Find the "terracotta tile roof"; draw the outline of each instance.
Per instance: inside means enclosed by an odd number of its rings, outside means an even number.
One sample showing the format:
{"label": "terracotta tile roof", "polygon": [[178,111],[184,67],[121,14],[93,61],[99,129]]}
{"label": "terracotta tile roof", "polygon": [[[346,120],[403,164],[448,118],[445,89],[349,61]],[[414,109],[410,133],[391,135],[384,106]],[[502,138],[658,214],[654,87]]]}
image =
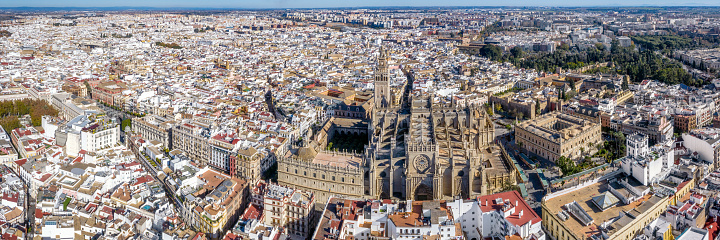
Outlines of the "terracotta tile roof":
{"label": "terracotta tile roof", "polygon": [[[482,196],[478,198],[481,210],[484,212],[497,211],[502,211],[503,203],[495,203],[495,199],[503,199],[503,202],[506,200],[515,207],[515,212],[506,218],[509,222],[517,226],[521,226],[531,221],[534,223],[541,221],[540,216],[535,212],[534,212],[517,191],[506,192]],[[524,212],[522,216],[520,216],[520,212]]]}

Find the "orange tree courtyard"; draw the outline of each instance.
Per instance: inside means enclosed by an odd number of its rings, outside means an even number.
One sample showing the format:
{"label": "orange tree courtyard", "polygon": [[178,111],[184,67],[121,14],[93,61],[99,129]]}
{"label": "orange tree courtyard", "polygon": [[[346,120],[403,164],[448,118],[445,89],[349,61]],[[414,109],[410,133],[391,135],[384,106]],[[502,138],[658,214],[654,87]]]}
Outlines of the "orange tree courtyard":
{"label": "orange tree courtyard", "polygon": [[41,100],[22,99],[24,100],[4,101],[0,101],[0,125],[4,128],[6,132],[10,132],[13,129],[21,127],[19,120],[19,117],[29,114],[31,118],[31,124],[34,126],[41,126],[41,117],[45,115],[58,116],[58,111],[50,105],[47,101]]}

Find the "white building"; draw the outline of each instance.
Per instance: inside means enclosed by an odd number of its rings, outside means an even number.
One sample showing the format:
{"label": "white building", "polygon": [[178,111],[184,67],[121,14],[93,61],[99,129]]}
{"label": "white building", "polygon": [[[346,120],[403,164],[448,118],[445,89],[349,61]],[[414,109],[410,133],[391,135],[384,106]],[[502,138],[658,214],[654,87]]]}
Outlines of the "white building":
{"label": "white building", "polygon": [[684,141],[684,145],[686,148],[699,154],[700,159],[713,164],[713,169],[717,169],[720,164],[718,162],[720,155],[720,129],[714,128],[704,128],[702,129],[697,129],[693,130],[689,133],[683,133],[682,137]]}
{"label": "white building", "polygon": [[705,229],[698,228],[694,227],[686,229],[685,230],[676,240],[709,240],[710,236],[709,232]]}
{"label": "white building", "polygon": [[617,37],[618,43],[621,47],[628,47],[632,45],[632,41],[629,37],[623,36],[619,36],[621,37]]}
{"label": "white building", "polygon": [[621,163],[623,171],[628,175],[632,176],[642,184],[647,186],[654,182],[658,181],[662,178],[663,169],[670,169],[674,164],[674,151],[673,149],[663,145],[657,145],[651,148],[648,148],[648,137],[641,134],[632,134],[626,138],[627,146],[627,156],[623,158]]}

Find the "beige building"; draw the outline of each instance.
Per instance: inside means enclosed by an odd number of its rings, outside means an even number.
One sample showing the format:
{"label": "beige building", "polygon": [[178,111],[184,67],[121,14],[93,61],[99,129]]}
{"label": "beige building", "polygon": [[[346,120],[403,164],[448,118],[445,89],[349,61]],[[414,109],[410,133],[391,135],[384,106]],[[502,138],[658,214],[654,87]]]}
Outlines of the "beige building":
{"label": "beige building", "polygon": [[288,158],[280,158],[277,160],[278,164],[278,184],[306,191],[314,192],[317,203],[325,203],[330,196],[337,195],[342,195],[350,197],[364,197],[363,169],[361,166],[362,158],[356,155],[337,152],[319,152],[313,159],[305,160],[299,160]]}
{"label": "beige building", "polygon": [[[132,131],[137,134],[140,134],[144,139],[149,141],[154,140],[162,143],[165,148],[171,149],[171,134],[175,121],[164,118],[154,115],[150,115],[142,118],[134,118],[131,125]],[[125,129],[121,129],[121,131],[125,131]]]}
{"label": "beige building", "polygon": [[208,141],[209,135],[210,133],[209,126],[204,123],[193,121],[195,122],[181,123],[172,128],[171,143],[172,149],[178,149],[183,151],[191,159],[204,165],[207,165],[210,157],[210,147]]}
{"label": "beige building", "polygon": [[314,228],[311,224],[313,222],[315,202],[314,195],[310,192],[298,190],[275,184],[267,184],[263,198],[263,216],[264,224],[271,226],[278,226],[285,227],[288,234],[298,237],[303,238],[309,235]]}
{"label": "beige building", "polygon": [[665,211],[670,203],[670,198],[657,196],[647,191],[640,191],[646,195],[636,196],[636,200],[626,204],[619,200],[616,194],[625,195],[634,195],[627,188],[619,187],[614,187],[604,181],[595,181],[559,192],[546,195],[542,201],[542,224],[545,231],[552,239],[563,240],[580,240],[589,239],[593,236],[600,237],[601,232],[610,237],[604,239],[625,240],[632,240],[643,228],[656,219]]}
{"label": "beige building", "polygon": [[229,168],[230,174],[237,177],[251,180],[260,179],[263,173],[271,167],[275,161],[274,155],[264,151],[258,151],[252,147],[247,147],[245,148],[239,148],[232,152],[229,157],[230,158],[229,163],[234,165]]}
{"label": "beige building", "polygon": [[525,121],[517,125],[515,129],[516,143],[526,150],[554,162],[562,156],[568,157],[572,159],[582,157],[582,150],[587,151],[597,144],[602,143],[601,132],[601,127],[600,123],[558,112],[552,112],[534,119]]}
{"label": "beige building", "polygon": [[623,91],[614,96],[616,105],[621,105],[628,101],[628,100],[632,100],[634,97],[634,92],[628,90],[624,90],[626,91]]}
{"label": "beige building", "polygon": [[246,206],[249,201],[249,191],[245,180],[240,179],[209,169],[205,169],[203,173],[197,176],[202,184],[191,188],[195,191],[183,196],[183,207],[191,215],[189,223],[200,231],[208,234],[212,238],[216,239],[220,237],[236,222],[241,211]]}

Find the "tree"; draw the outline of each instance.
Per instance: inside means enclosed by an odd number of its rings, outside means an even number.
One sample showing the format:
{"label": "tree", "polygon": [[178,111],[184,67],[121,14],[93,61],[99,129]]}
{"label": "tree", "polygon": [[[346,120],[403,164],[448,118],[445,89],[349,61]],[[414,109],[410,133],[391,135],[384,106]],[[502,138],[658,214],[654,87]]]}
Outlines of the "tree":
{"label": "tree", "polygon": [[502,56],[502,50],[498,46],[491,44],[486,44],[481,48],[479,52],[481,56],[485,57],[494,61],[495,61],[499,60]]}
{"label": "tree", "polygon": [[121,131],[125,131],[126,127],[131,127],[131,122],[132,120],[130,119],[126,119],[121,122]]}
{"label": "tree", "polygon": [[600,43],[596,43],[595,45],[597,49],[601,51],[605,51],[606,49],[604,44]]}
{"label": "tree", "polygon": [[504,183],[502,189],[501,188],[500,192],[515,191],[520,192],[520,187],[517,185],[512,184],[508,181]]}
{"label": "tree", "polygon": [[521,47],[515,46],[510,50],[510,54],[511,52],[513,58],[522,58],[524,56],[524,52]]}
{"label": "tree", "polygon": [[574,161],[564,156],[562,156],[556,161],[556,165],[562,170],[563,176],[568,176],[582,171],[582,168],[576,165]]}
{"label": "tree", "polygon": [[11,130],[22,127],[21,126],[19,120],[17,117],[18,116],[8,116],[10,117],[5,117],[1,119],[0,120],[0,124],[7,133],[10,133]]}
{"label": "tree", "polygon": [[84,84],[86,88],[87,92],[87,93],[91,98],[92,96],[92,90],[93,90],[89,83],[86,81],[85,80]]}
{"label": "tree", "polygon": [[539,99],[536,99],[535,110],[535,112],[538,116],[541,112],[540,106]]}
{"label": "tree", "polygon": [[569,45],[566,43],[561,43],[561,45],[559,47],[560,50],[567,51],[569,50]]}
{"label": "tree", "polygon": [[31,118],[31,124],[35,126],[40,126],[42,122],[42,116],[48,115],[53,116],[57,116],[59,112],[44,100],[40,100],[22,99],[24,100],[6,101],[0,102],[0,116],[2,119],[3,126],[8,132],[13,129],[20,127],[19,122],[15,125],[15,121],[21,116],[29,114]]}
{"label": "tree", "polygon": [[502,111],[502,106],[500,104],[496,104],[495,107],[495,111],[500,112]]}

